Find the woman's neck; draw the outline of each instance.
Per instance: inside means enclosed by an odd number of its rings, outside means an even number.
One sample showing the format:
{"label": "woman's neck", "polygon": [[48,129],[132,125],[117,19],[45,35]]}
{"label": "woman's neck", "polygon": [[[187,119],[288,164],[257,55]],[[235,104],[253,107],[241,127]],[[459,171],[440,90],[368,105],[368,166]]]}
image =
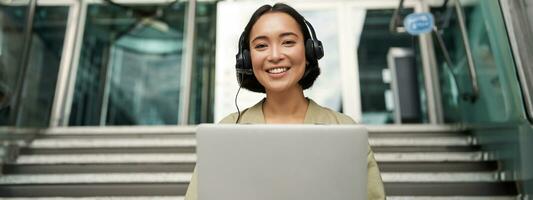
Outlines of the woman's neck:
{"label": "woman's neck", "polygon": [[305,118],[309,102],[305,97],[301,88],[295,88],[295,89],[282,92],[271,92],[267,91],[267,95],[266,99],[263,104],[263,112],[266,123],[303,123]]}

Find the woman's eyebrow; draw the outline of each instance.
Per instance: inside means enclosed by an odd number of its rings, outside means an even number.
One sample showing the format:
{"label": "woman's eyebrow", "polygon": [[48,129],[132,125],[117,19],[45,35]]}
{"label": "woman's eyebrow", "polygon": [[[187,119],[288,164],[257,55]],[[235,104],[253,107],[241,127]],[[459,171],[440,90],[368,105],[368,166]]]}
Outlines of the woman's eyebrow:
{"label": "woman's eyebrow", "polygon": [[[280,34],[279,33],[279,37],[292,36],[298,37],[298,35],[296,33],[292,32],[284,32]],[[256,40],[264,39],[267,40],[268,38],[268,37],[264,35],[261,35],[257,36],[250,41],[253,42]]]}
{"label": "woman's eyebrow", "polygon": [[299,36],[295,33],[293,32],[285,32],[283,33],[282,33],[278,36],[282,37],[287,36],[292,36],[290,35],[297,37]]}
{"label": "woman's eyebrow", "polygon": [[252,40],[250,41],[253,42],[256,40],[264,39],[268,39],[268,37],[263,35],[261,35],[256,37]]}

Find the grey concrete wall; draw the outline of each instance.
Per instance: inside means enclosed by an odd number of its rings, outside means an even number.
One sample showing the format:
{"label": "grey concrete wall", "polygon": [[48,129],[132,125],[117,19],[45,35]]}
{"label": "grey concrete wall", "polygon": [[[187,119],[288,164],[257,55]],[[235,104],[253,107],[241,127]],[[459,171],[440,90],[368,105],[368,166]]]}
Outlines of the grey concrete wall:
{"label": "grey concrete wall", "polygon": [[529,22],[530,24],[530,28],[532,28],[533,30],[533,0],[524,0],[525,2],[526,7],[528,15]]}

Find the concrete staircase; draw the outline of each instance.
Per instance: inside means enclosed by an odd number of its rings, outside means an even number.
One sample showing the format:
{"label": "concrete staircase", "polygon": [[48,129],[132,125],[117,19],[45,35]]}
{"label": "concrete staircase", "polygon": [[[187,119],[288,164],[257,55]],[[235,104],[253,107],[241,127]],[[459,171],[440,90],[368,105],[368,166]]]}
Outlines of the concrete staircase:
{"label": "concrete staircase", "polygon": [[[40,131],[32,142],[20,148],[17,159],[3,165],[3,173],[0,177],[0,199],[183,199],[196,160],[195,149],[194,127],[113,127],[109,128],[63,128]],[[381,170],[388,199],[454,199],[505,200],[517,199],[516,183],[499,181],[498,162],[486,159],[481,147],[476,145],[475,139],[466,132],[454,126],[369,126],[370,142]]]}

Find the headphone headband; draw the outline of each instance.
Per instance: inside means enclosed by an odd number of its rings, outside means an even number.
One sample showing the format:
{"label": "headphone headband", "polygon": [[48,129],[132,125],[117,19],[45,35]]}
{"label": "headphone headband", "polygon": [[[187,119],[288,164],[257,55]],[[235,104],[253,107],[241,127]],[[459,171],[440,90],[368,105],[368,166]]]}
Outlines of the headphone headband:
{"label": "headphone headband", "polygon": [[312,25],[305,19],[303,19],[304,22],[310,33],[312,39],[316,41],[318,41],[318,39],[317,39],[315,31]]}

